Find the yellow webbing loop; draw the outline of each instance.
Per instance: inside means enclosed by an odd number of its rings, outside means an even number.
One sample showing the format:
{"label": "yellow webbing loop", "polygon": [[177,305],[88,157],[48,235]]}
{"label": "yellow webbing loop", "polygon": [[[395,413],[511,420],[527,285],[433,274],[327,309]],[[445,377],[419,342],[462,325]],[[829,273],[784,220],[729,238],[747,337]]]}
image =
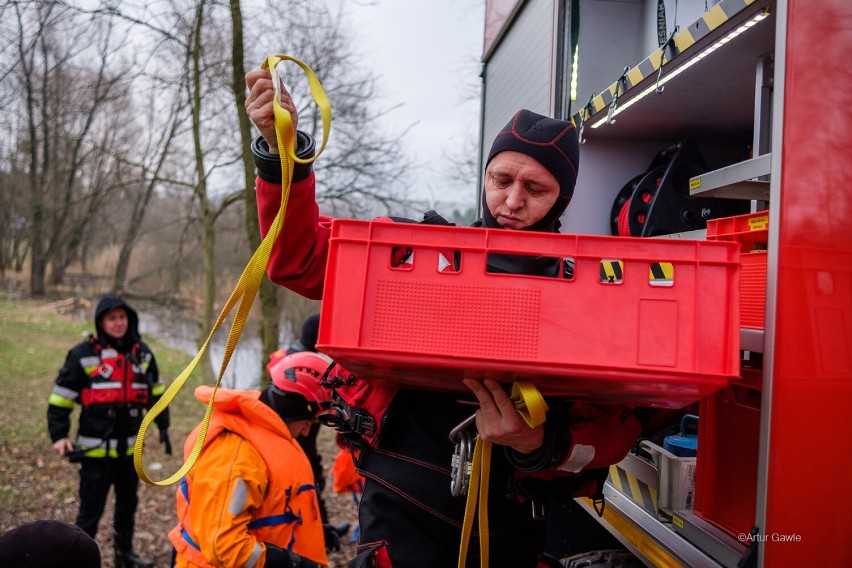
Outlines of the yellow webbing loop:
{"label": "yellow webbing loop", "polygon": [[[458,568],[465,568],[469,541],[476,512],[475,508],[478,497],[479,506],[478,510],[479,528],[480,560],[480,568],[488,568],[489,561],[488,494],[492,443],[476,438],[470,480],[468,486],[458,564]],[[536,428],[545,422],[548,407],[542,395],[532,383],[520,381],[513,384],[510,397],[517,411],[531,428]]]}
{"label": "yellow webbing loop", "polygon": [[[273,103],[276,134],[281,161],[282,177],[282,194],[280,208],[268,232],[249,261],[207,338],[194,358],[165,391],[160,399],[144,417],[133,450],[134,466],[141,480],[151,485],[166,486],[176,483],[192,469],[204,443],[217,389],[240,337],[253,302],[265,273],[273,245],[283,226],[292,178],[294,163],[310,164],[324,149],[329,135],[331,122],[331,109],[329,101],[316,75],[305,63],[286,55],[268,56],[261,68],[270,70],[276,95]],[[161,481],[152,480],[145,471],[142,459],[146,431],[151,423],[172,401],[196,368],[214,334],[230,312],[239,299],[239,304],[232,324],[219,373],[202,421],[199,435],[190,454],[184,464],[171,476]],[[280,84],[276,68],[278,62],[290,61],[302,68],[308,79],[311,95],[322,113],[323,137],[320,147],[315,156],[304,159],[295,156],[296,134],[291,115],[279,104]]]}

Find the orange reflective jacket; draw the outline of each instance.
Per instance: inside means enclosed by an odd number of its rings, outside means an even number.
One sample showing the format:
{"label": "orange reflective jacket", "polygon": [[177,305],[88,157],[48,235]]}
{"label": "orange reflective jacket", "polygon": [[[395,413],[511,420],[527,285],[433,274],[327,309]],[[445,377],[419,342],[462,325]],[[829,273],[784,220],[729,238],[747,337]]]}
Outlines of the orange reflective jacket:
{"label": "orange reflective jacket", "polygon": [[348,448],[340,448],[335,460],[332,468],[333,484],[333,490],[337,493],[353,493],[359,496],[363,490],[364,482],[364,478],[357,473],[352,453]]}
{"label": "orange reflective jacket", "polygon": [[[178,524],[168,535],[177,552],[176,566],[259,566],[264,566],[267,542],[327,566],[322,525],[311,466],[305,454],[284,423],[272,409],[258,399],[260,392],[218,389],[203,449],[193,469],[182,479],[176,492]],[[213,388],[202,386],[196,389],[195,396],[205,405],[209,400]],[[199,433],[200,424],[185,441],[184,456],[188,456]]]}

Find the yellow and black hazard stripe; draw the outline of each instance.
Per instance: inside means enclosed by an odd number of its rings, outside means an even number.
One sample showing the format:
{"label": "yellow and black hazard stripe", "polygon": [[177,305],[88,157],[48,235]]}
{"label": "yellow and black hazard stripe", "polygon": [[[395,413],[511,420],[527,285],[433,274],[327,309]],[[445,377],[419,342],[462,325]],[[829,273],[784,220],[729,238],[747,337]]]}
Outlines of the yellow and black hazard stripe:
{"label": "yellow and black hazard stripe", "polygon": [[574,124],[578,126],[590,120],[593,116],[609,107],[614,98],[622,97],[645,79],[656,74],[660,67],[670,63],[679,55],[699,41],[756,2],[758,0],[722,0],[691,25],[674,34],[667,43],[655,51],[639,64],[629,69],[604,91],[598,95],[591,97],[587,104],[571,117]]}
{"label": "yellow and black hazard stripe", "polygon": [[649,273],[649,282],[651,286],[666,287],[671,287],[674,283],[674,267],[672,263],[666,262],[655,262],[650,264]]}
{"label": "yellow and black hazard stripe", "polygon": [[617,490],[625,495],[641,507],[650,514],[654,516],[658,515],[658,493],[656,488],[649,485],[616,464],[610,466],[608,480]]}
{"label": "yellow and black hazard stripe", "polygon": [[623,282],[623,261],[619,260],[602,260],[600,263],[600,281],[603,283],[613,283],[615,284]]}

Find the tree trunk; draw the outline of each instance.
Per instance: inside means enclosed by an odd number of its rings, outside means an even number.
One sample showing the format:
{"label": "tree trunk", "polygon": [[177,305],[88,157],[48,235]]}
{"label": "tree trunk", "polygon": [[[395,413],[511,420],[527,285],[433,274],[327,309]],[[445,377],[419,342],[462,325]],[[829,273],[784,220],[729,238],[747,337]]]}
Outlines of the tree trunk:
{"label": "tree trunk", "polygon": [[[202,283],[202,306],[199,318],[199,333],[197,339],[199,350],[212,329],[216,279],[215,274],[215,233],[214,228],[216,215],[212,208],[207,191],[207,177],[204,161],[204,153],[201,141],[201,38],[203,24],[205,0],[201,0],[198,4],[194,30],[194,40],[191,48],[192,70],[192,84],[190,89],[192,105],[192,133],[195,159],[196,179],[195,191],[201,216],[203,268]],[[210,384],[212,377],[210,365],[201,365],[204,381]]]}
{"label": "tree trunk", "polygon": [[[202,247],[203,263],[202,304],[201,315],[199,319],[199,332],[197,338],[197,344],[200,349],[212,329],[214,321],[213,317],[216,286],[215,269],[215,218],[208,214],[202,218]],[[209,372],[211,367],[207,365],[202,365],[205,378],[209,384]]]}
{"label": "tree trunk", "polygon": [[[254,187],[254,165],[250,150],[251,136],[250,120],[245,110],[246,94],[242,16],[240,0],[230,0],[232,23],[232,61],[233,67],[232,86],[241,140],[245,202],[245,222],[248,239],[251,250],[256,250],[260,243],[260,234]],[[262,387],[268,384],[269,377],[266,371],[266,364],[271,353],[278,349],[279,329],[278,299],[275,285],[265,276],[260,285],[261,331],[262,353],[260,373]]]}

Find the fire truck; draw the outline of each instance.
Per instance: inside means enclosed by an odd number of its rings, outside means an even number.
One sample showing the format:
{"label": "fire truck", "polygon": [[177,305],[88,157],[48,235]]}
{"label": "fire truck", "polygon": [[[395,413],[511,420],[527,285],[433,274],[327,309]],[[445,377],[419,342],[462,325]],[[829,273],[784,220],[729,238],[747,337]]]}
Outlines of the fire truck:
{"label": "fire truck", "polygon": [[739,284],[741,374],[729,386],[683,409],[682,429],[659,439],[644,440],[620,463],[610,469],[602,516],[589,501],[579,500],[580,509],[648,566],[852,566],[850,530],[852,433],[846,413],[852,406],[852,77],[846,57],[852,56],[852,1],[835,0],[487,0],[482,73],[481,162],[496,134],[519,107],[574,121],[581,140],[581,165],[574,198],[562,221],[562,232],[666,239],[731,240],[742,244]]}

